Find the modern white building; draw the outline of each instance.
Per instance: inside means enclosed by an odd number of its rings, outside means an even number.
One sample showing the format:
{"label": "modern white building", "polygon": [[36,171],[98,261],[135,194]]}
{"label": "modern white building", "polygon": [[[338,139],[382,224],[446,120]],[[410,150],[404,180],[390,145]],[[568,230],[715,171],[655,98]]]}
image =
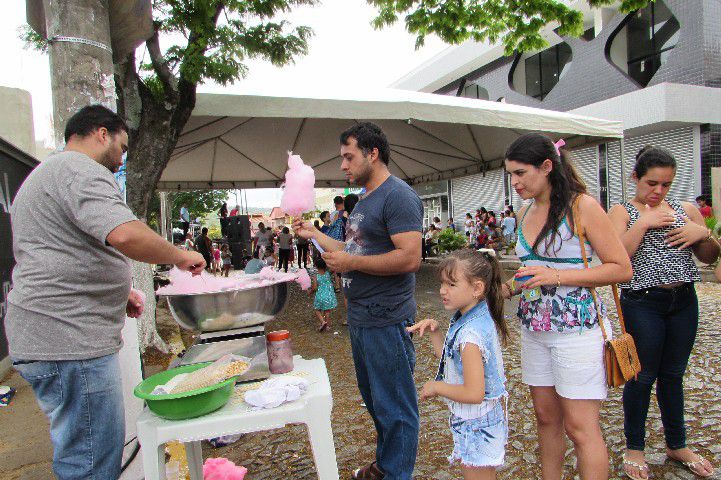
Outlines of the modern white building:
{"label": "modern white building", "polygon": [[[472,42],[448,48],[392,84],[393,88],[469,97],[536,107],[622,121],[625,140],[599,144],[574,151],[574,162],[592,194],[606,207],[633,195],[633,183],[628,181],[638,149],[649,144],[665,148],[675,155],[679,166],[671,194],[679,199],[691,200],[701,193],[711,194],[710,168],[721,166],[721,22],[721,11],[718,0],[658,0],[641,10],[625,15],[613,8],[591,9],[585,1],[572,2],[584,15],[585,34],[580,38],[562,38],[553,30],[558,25],[548,25],[543,33],[550,46],[544,50],[504,57],[502,45]],[[460,177],[430,188],[433,193],[424,200],[428,208],[447,197],[448,215],[460,222],[464,214],[484,206],[490,210],[498,210],[508,202],[520,207],[520,200],[509,186],[501,169]]]}

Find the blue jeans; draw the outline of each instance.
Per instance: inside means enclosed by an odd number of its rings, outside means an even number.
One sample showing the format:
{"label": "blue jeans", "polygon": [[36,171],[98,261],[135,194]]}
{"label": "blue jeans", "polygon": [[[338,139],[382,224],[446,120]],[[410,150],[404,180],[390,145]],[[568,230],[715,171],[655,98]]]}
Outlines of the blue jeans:
{"label": "blue jeans", "polygon": [[378,467],[385,473],[384,480],[411,480],[417,452],[419,428],[419,417],[416,390],[413,375],[415,364],[415,350],[409,334],[406,330],[407,322],[394,325],[373,328],[350,326],[350,338],[358,385],[361,395],[374,422],[377,434],[376,459]]}
{"label": "blue jeans", "polygon": [[642,290],[624,290],[621,297],[621,304],[627,330],[634,339],[641,364],[641,371],[637,379],[627,382],[623,391],[624,425],[627,449],[645,450],[645,427],[653,383],[656,382],[656,391],[667,447],[673,449],[686,447],[686,434],[684,420],[683,378],[695,339],[698,325],[698,303],[694,285],[690,283],[674,289],[653,288]]}
{"label": "blue jeans", "polygon": [[53,471],[58,480],[113,480],[119,478],[125,437],[125,425],[121,373],[117,353],[107,356],[86,360],[60,361],[29,361],[14,359],[13,366],[32,387],[40,407],[50,420],[50,434],[53,447]]}

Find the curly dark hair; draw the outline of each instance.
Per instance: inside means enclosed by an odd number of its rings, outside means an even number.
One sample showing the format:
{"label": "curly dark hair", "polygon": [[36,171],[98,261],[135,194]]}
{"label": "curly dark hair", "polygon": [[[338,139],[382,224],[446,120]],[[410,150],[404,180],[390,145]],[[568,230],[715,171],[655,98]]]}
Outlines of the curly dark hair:
{"label": "curly dark hair", "polygon": [[361,122],[340,133],[340,143],[344,145],[349,145],[349,138],[355,138],[358,146],[364,155],[369,155],[373,148],[377,148],[379,153],[379,157],[384,164],[388,165],[390,160],[390,147],[386,136],[380,127],[370,122]]}
{"label": "curly dark hair", "polygon": [[95,105],[85,106],[77,112],[68,120],[64,133],[64,138],[66,142],[74,135],[84,137],[92,133],[102,127],[106,128],[110,133],[114,135],[122,131],[128,132],[128,127],[124,120],[117,114],[111,110],[101,105]]}

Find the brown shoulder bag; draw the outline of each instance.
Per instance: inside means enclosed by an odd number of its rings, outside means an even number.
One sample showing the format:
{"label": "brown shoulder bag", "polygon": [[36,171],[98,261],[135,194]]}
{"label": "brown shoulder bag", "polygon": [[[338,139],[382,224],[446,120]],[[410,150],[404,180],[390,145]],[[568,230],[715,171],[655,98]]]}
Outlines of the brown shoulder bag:
{"label": "brown shoulder bag", "polygon": [[[627,333],[620,303],[619,294],[617,285],[613,283],[612,288],[621,330],[621,336],[609,340],[605,328],[597,295],[594,288],[589,289],[593,298],[604,342],[604,362],[608,387],[620,387],[632,378],[636,379],[641,367],[634,340],[631,335]],[[580,195],[574,202],[573,215],[574,228],[579,239],[584,268],[589,268],[586,252],[584,231],[581,226],[579,210]]]}

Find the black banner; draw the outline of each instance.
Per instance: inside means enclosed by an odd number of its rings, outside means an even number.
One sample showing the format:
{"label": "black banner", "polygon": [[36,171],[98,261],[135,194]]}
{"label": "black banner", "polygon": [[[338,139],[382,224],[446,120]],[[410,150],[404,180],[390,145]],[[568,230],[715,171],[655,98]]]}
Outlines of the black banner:
{"label": "black banner", "polygon": [[4,324],[4,319],[7,308],[7,295],[11,288],[11,273],[15,263],[12,250],[12,235],[9,209],[16,194],[22,183],[37,163],[36,160],[4,141],[0,138],[0,360],[8,355]]}

